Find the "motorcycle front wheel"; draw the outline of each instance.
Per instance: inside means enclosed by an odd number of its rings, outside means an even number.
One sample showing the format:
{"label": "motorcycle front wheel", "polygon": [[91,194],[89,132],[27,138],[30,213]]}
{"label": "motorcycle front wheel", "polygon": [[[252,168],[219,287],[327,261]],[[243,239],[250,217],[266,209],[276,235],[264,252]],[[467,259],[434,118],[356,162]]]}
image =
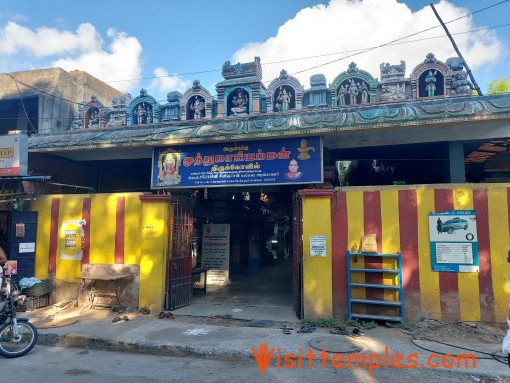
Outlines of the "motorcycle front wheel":
{"label": "motorcycle front wheel", "polygon": [[0,355],[9,358],[21,357],[30,351],[35,345],[37,341],[37,330],[30,322],[18,322],[18,326],[19,336],[14,336],[14,328],[12,322],[0,326]]}

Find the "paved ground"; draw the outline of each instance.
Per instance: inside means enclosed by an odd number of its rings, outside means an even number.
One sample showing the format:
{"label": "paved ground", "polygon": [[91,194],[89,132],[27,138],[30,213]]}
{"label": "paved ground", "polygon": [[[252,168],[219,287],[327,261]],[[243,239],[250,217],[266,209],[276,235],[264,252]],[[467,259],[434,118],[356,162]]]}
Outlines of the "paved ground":
{"label": "paved ground", "polygon": [[[365,334],[359,337],[333,334],[327,328],[319,328],[311,333],[298,333],[301,326],[299,320],[281,322],[269,319],[238,320],[222,314],[200,316],[174,315],[174,319],[164,318],[160,320],[156,313],[144,315],[137,311],[121,313],[129,320],[112,321],[119,314],[97,309],[82,312],[82,308],[71,308],[57,312],[51,307],[20,314],[29,317],[39,328],[39,345],[92,348],[115,351],[123,351],[176,356],[192,356],[220,360],[258,360],[270,368],[287,363],[297,365],[299,360],[306,365],[311,358],[315,366],[323,362],[319,355],[323,349],[330,356],[324,356],[325,363],[332,366],[333,354],[343,354],[342,358],[361,353],[367,361],[367,371],[372,366],[389,369],[401,366],[407,369],[435,369],[453,372],[466,372],[475,376],[492,376],[503,382],[510,378],[510,370],[506,364],[495,359],[492,354],[499,352],[504,330],[481,325],[459,324],[446,325],[433,321],[422,322],[415,327],[414,336],[399,329],[380,326],[371,330],[365,330]],[[476,357],[476,368],[471,361],[462,360],[457,367],[456,355],[473,352]],[[223,304],[216,312],[228,312],[236,308],[237,304]],[[284,334],[283,325],[292,328],[289,334]],[[453,342],[463,348],[457,348],[446,344]],[[454,355],[444,359],[443,353]]]}

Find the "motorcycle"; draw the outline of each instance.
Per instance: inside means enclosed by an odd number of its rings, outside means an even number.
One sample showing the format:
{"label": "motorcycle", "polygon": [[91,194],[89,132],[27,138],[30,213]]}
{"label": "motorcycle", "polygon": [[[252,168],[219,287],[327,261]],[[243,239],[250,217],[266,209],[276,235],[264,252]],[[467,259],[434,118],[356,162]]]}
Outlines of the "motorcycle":
{"label": "motorcycle", "polygon": [[22,305],[25,297],[19,294],[19,290],[14,282],[11,278],[11,275],[0,275],[0,295],[3,299],[0,303],[0,355],[9,358],[21,357],[30,351],[36,344],[38,335],[37,330],[33,324],[29,323],[28,318],[18,318],[16,310],[18,306]]}

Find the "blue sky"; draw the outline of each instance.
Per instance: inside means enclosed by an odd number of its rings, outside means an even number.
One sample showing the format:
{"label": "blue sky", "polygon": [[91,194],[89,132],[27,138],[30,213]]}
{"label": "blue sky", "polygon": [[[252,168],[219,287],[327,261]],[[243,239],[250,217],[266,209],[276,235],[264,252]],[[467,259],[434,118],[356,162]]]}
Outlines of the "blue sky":
{"label": "blue sky", "polygon": [[[215,96],[214,85],[222,80],[221,67],[225,61],[248,62],[260,55],[263,68],[263,80],[266,87],[284,68],[308,89],[310,75],[324,73],[329,83],[353,61],[376,77],[380,77],[379,67],[381,63],[399,64],[402,59],[406,61],[406,76],[432,51],[441,62],[456,55],[441,27],[411,37],[396,44],[361,53],[360,49],[378,46],[438,25],[428,0],[268,0],[248,1],[217,0],[132,2],[128,0],[90,0],[82,3],[65,0],[42,1],[38,0],[11,1],[0,0],[0,72],[12,72],[59,66],[67,70],[84,70],[122,91],[137,96],[142,87],[162,102],[168,92],[175,90],[185,92],[196,78]],[[447,24],[482,90],[486,90],[489,81],[509,76],[510,26],[487,29],[509,23],[510,0],[498,5]],[[434,5],[445,22],[495,4],[502,0],[434,0]]]}

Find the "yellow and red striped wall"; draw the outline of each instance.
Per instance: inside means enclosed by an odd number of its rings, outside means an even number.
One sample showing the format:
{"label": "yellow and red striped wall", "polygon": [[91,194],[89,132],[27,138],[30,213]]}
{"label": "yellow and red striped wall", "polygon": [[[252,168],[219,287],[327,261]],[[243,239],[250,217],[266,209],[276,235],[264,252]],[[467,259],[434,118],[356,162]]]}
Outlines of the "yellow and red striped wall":
{"label": "yellow and red striped wall", "polygon": [[[83,264],[140,264],[139,306],[149,306],[154,310],[161,310],[164,293],[166,262],[168,243],[168,228],[169,200],[167,196],[147,196],[136,193],[117,193],[115,194],[79,195],[52,195],[40,196],[32,203],[31,210],[38,212],[35,276],[40,279],[44,279],[50,274],[54,275],[56,280],[62,282],[78,283]],[[81,246],[82,258],[74,260],[64,259],[61,255],[64,248],[64,232],[67,222],[85,220]]]}
{"label": "yellow and red striped wall", "polygon": [[[458,320],[471,321],[503,322],[509,313],[510,277],[510,265],[506,260],[510,243],[510,188],[508,184],[463,184],[459,185],[365,187],[352,187],[329,193],[311,191],[302,195],[303,203],[303,269],[304,313],[305,317],[331,316],[345,318],[347,314],[347,276],[346,253],[354,244],[358,245],[363,235],[376,233],[378,253],[402,253],[405,317],[407,321],[431,318],[449,322]],[[433,272],[431,268],[428,217],[428,212],[443,212],[448,210],[475,210],[477,222],[480,272],[476,273]],[[326,234],[328,245],[328,260],[307,257],[308,236]],[[366,274],[367,282],[382,284],[395,284],[394,275],[373,273]],[[382,296],[373,296],[374,292],[360,288],[352,292],[353,296],[392,300],[392,293],[386,293]],[[392,264],[377,264],[380,260],[360,257],[357,262],[366,262],[366,267],[392,268]],[[331,217],[331,233],[318,217]],[[363,279],[364,275],[353,275],[353,279]]]}

